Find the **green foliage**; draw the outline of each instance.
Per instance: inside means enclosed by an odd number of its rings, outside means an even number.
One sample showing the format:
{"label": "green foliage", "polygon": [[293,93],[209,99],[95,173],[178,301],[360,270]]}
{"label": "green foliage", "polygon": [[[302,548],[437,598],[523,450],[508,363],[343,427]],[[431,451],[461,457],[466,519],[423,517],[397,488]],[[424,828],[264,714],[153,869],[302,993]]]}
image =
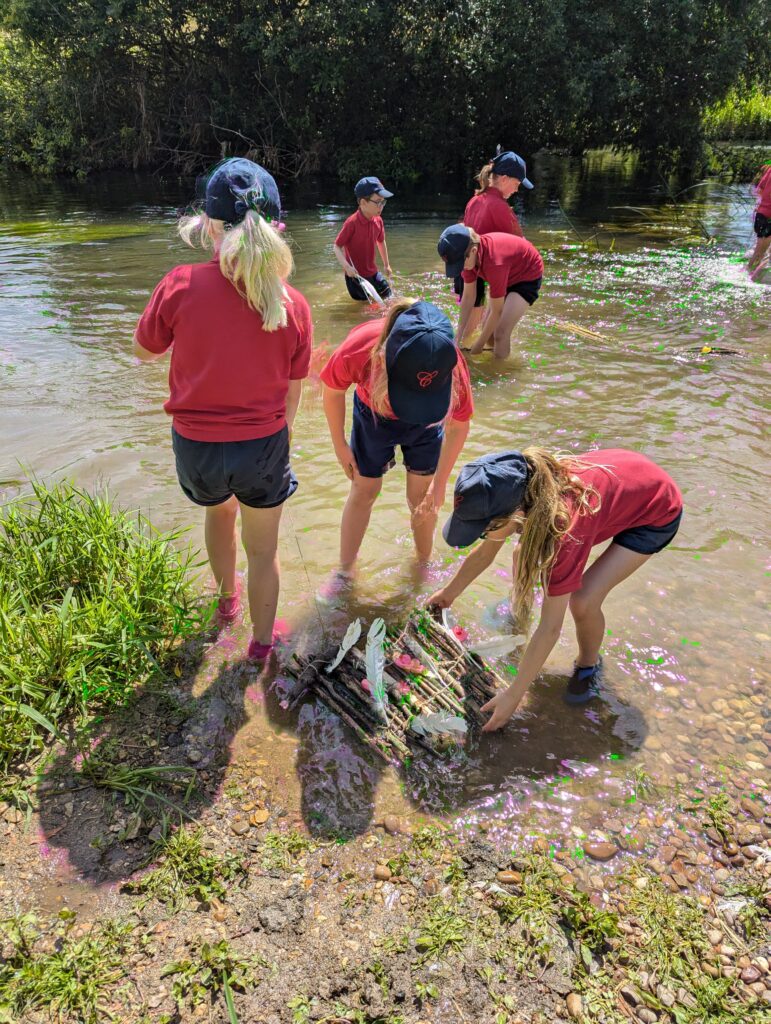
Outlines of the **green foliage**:
{"label": "green foliage", "polygon": [[204,904],[214,899],[224,899],[227,895],[229,883],[242,880],[246,877],[245,859],[234,855],[219,857],[205,852],[203,848],[203,830],[180,828],[168,838],[161,840],[154,851],[153,859],[160,857],[159,865],[137,880],[125,884],[124,890],[141,896],[140,906],[144,906],[150,899],[156,899],[167,906],[173,913],[179,910],[190,900],[195,899]]}
{"label": "green foliage", "polygon": [[421,923],[415,947],[419,954],[419,963],[442,958],[463,948],[468,940],[470,927],[469,921],[457,913],[454,906],[437,897],[431,901],[429,912]]}
{"label": "green foliage", "polygon": [[91,495],[64,483],[49,488],[35,482],[33,498],[15,501],[0,512],[0,707],[3,711],[0,732],[0,772],[7,771],[20,759],[35,755],[70,722],[83,727],[98,711],[123,703],[135,686],[156,673],[174,647],[200,625],[188,579],[189,564],[172,547],[177,535],[159,535],[142,519],[116,509],[105,494]]}
{"label": "green foliage", "polygon": [[26,915],[3,921],[2,930],[14,949],[0,966],[0,1023],[17,1021],[28,1012],[47,1009],[53,1019],[71,1019],[87,1024],[97,1024],[104,1019],[103,998],[125,975],[126,950],[131,929],[129,925],[108,921],[95,924],[86,936],[77,939],[70,935],[75,916],[72,912],[64,911],[60,914],[61,924],[57,947],[51,952],[37,953],[34,946],[36,936],[34,915]]}
{"label": "green foliage", "polygon": [[313,844],[309,838],[296,831],[290,831],[285,833],[269,832],[265,837],[262,850],[262,865],[264,869],[289,871],[293,866],[294,861],[302,854],[312,849]]}
{"label": "green foliage", "polygon": [[723,98],[708,107],[704,114],[702,124],[706,139],[723,140],[768,140],[771,136],[771,91],[757,83],[749,84],[741,79]]}
{"label": "green foliage", "polygon": [[265,962],[257,957],[240,957],[224,939],[215,944],[205,942],[200,945],[193,958],[168,964],[162,971],[160,977],[175,976],[171,992],[181,1010],[187,1001],[194,1009],[208,996],[221,993],[225,1001],[229,1024],[238,1024],[233,998],[233,990],[244,991],[256,985],[258,980],[255,971],[258,966],[265,966]]}
{"label": "green foliage", "polygon": [[534,151],[545,144],[577,149],[605,144],[692,152],[730,89],[743,74],[751,82],[768,81],[769,6],[761,0],[739,0],[729,5],[713,0],[533,0],[512,18],[509,0],[354,0],[341,21],[338,6],[326,0],[255,0],[247,5],[205,0],[194,7],[162,0],[76,2],[72,0],[11,0],[0,28],[0,144],[7,160],[42,170],[88,171],[107,166],[138,166],[172,162],[183,168],[247,150],[284,175],[324,170],[350,181],[374,171],[399,182],[476,170],[499,140]]}

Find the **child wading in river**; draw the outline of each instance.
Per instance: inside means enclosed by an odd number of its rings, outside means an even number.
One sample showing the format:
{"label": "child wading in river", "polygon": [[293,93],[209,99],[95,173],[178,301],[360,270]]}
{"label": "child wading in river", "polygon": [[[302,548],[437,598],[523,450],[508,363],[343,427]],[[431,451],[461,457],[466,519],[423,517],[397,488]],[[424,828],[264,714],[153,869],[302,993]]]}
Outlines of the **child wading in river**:
{"label": "child wading in river", "polygon": [[392,274],[385,239],[385,231],[381,214],[388,199],[393,197],[393,193],[385,189],[380,180],[374,177],[366,177],[359,180],[354,189],[358,210],[345,221],[335,241],[334,248],[335,255],[345,273],[345,283],[350,296],[357,301],[367,301],[368,297],[357,279],[361,277],[370,283],[382,298],[388,298],[391,294],[389,282],[378,270],[375,261],[376,248],[380,255],[386,275]]}
{"label": "child wading in river", "polygon": [[303,295],[285,283],[293,268],[292,255],[278,228],[280,201],[275,181],[263,168],[247,159],[230,159],[216,168],[207,181],[203,214],[183,218],[178,229],[185,242],[215,249],[212,261],[175,267],[159,283],[135,331],[134,352],[142,361],[154,360],[171,348],[169,378],[170,396],[164,407],[173,418],[172,440],[180,486],[191,501],[205,507],[205,536],[208,555],[219,593],[219,621],[231,622],[238,613],[240,597],[236,579],[236,519],[240,508],[242,538],[248,561],[248,595],[253,634],[247,653],[252,660],[265,659],[271,651],[279,588],[278,532],[283,503],[298,487],[289,462],[289,437],[300,401],[302,381],[308,374],[312,340],[311,312]]}
{"label": "child wading in river", "polygon": [[[477,176],[479,187],[466,205],[462,223],[476,231],[479,236],[493,232],[523,236],[523,232],[516,215],[507,200],[518,192],[520,185],[527,189],[534,188],[526,174],[526,163],[515,153],[508,151],[498,154],[482,168]],[[477,276],[474,307],[470,315],[465,334],[469,335],[477,329],[481,319],[485,298],[485,280]],[[454,280],[454,291],[460,298],[463,294],[464,284],[462,274],[458,274]]]}
{"label": "child wading in river", "polygon": [[[498,730],[509,720],[557,642],[568,607],[575,621],[579,651],[565,694],[567,703],[580,704],[597,695],[601,670],[600,647],[606,628],[601,605],[609,592],[672,541],[680,525],[683,498],[674,482],[660,467],[640,454],[620,449],[598,450],[564,459],[536,447],[488,455],[467,464],[460,472],[455,489],[455,508],[443,531],[449,545],[465,548],[481,537],[483,542],[466,559],[452,580],[430,598],[429,604],[448,608],[475,578],[493,562],[505,538],[515,532],[522,533],[513,560],[512,612],[520,622],[529,617],[535,584],[542,583],[544,594],[540,621],[520,660],[516,682],[488,702],[481,710],[492,712],[484,731]],[[612,542],[587,570],[586,564],[593,546],[608,540]]]}
{"label": "child wading in river", "polygon": [[452,225],[443,232],[436,247],[445,264],[445,274],[453,279],[461,273],[464,284],[456,342],[461,348],[469,329],[476,299],[475,284],[478,279],[488,282],[490,289],[490,310],[477,340],[469,350],[473,354],[481,353],[491,339],[495,357],[505,358],[510,354],[512,332],[528,308],[537,300],[543,275],[543,261],[537,249],[523,237],[496,232],[480,236],[474,229],[464,225]]}
{"label": "child wading in river", "polygon": [[[340,568],[321,595],[333,599],[350,584],[357,558],[385,472],[394,465],[395,447],[401,447],[407,473],[406,494],[418,561],[425,563],[431,556],[436,518],[444,501],[447,481],[467,437],[473,406],[468,369],[455,344],[449,319],[431,303],[399,300],[383,320],[370,321],[354,328],[329,360],[321,374],[324,408],[337,458],[352,484],[341,522]],[[350,445],[345,432],[346,390],[356,384]]]}
{"label": "child wading in river", "polygon": [[754,280],[768,264],[768,250],[771,243],[771,164],[767,164],[758,179],[754,189],[758,202],[754,216],[753,229],[756,236],[756,243],[752,254],[749,260],[748,267]]}

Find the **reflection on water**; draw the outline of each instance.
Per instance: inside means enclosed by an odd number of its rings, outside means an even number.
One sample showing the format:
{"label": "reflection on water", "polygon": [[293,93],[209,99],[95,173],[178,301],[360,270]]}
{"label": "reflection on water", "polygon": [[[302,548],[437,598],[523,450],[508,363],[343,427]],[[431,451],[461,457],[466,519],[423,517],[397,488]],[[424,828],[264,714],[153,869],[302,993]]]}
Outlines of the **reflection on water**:
{"label": "reflection on water", "polygon": [[[312,702],[287,711],[271,688],[260,701],[247,702],[235,752],[271,748],[273,770],[286,781],[288,798],[316,831],[361,831],[383,807],[457,816],[459,823],[488,817],[494,829],[543,829],[560,842],[602,825],[610,806],[618,817],[631,804],[630,773],[641,764],[659,784],[681,784],[735,763],[762,774],[770,763],[761,687],[767,629],[762,609],[768,572],[763,562],[765,452],[762,433],[769,332],[769,285],[751,285],[743,270],[743,251],[752,242],[749,188],[712,183],[694,188],[639,177],[632,164],[602,154],[578,163],[552,157],[537,166],[537,187],[520,211],[526,233],[543,252],[546,268],[542,297],[518,329],[512,359],[503,365],[481,356],[471,368],[478,406],[465,456],[535,442],[579,452],[591,446],[639,448],[670,471],[684,492],[687,514],[675,544],[607,600],[606,699],[597,708],[567,709],[559,699],[573,651],[569,626],[530,699],[526,714],[501,735],[474,740],[462,761],[416,760],[402,777],[357,748],[336,720]],[[89,184],[6,183],[2,191],[0,349],[2,380],[0,494],[17,494],[26,469],[43,478],[64,474],[89,487],[105,479],[122,503],[139,506],[161,528],[189,524],[192,543],[202,544],[201,520],[176,486],[163,403],[165,366],[136,367],[129,353],[133,326],[153,286],[169,267],[190,257],[173,236],[174,210],[190,197],[189,182],[107,177]],[[335,562],[340,512],[348,487],[327,440],[317,383],[309,382],[294,439],[293,461],[301,486],[282,525],[283,591],[280,613],[309,644],[324,630],[343,632],[347,618],[316,606],[312,593]],[[313,193],[311,184],[288,199],[287,223],[298,266],[294,280],[314,308],[318,365],[363,313],[348,300],[332,251],[333,237],[351,205],[347,196]],[[388,475],[362,551],[363,572],[348,614],[404,616],[421,594],[413,576],[403,470]],[[385,217],[397,291],[429,298],[454,316],[456,306],[435,254],[437,235],[461,212],[466,195],[394,199]],[[458,601],[457,615],[476,637],[505,627],[491,614],[511,585],[507,547],[497,564]],[[452,572],[458,556],[440,542],[426,592]]]}

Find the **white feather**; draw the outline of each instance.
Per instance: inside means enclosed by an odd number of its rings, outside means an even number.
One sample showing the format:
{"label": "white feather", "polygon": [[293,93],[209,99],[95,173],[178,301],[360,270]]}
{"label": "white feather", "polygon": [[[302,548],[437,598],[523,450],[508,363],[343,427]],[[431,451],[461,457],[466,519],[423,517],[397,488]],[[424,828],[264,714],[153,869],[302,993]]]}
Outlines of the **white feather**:
{"label": "white feather", "polygon": [[359,285],[367,296],[371,303],[382,305],[385,305],[384,301],[372,284],[364,278],[360,277],[358,279]]}
{"label": "white feather", "polygon": [[410,728],[419,735],[433,735],[444,732],[463,734],[467,733],[467,722],[459,716],[451,715],[446,712],[435,712],[417,716],[410,721]]}
{"label": "white feather", "polygon": [[525,643],[528,638],[524,635],[519,635],[515,636],[496,636],[485,640],[479,641],[470,646],[470,650],[480,655],[487,657],[502,657]]}
{"label": "white feather", "polygon": [[347,653],[355,644],[358,640],[361,634],[361,620],[358,618],[349,624],[334,660],[326,667],[326,673],[329,674],[340,664]]}
{"label": "white feather", "polygon": [[377,706],[385,713],[385,705],[386,693],[384,677],[385,659],[384,645],[386,632],[385,621],[381,618],[376,618],[372,623],[367,636],[365,655],[365,663],[372,696]]}

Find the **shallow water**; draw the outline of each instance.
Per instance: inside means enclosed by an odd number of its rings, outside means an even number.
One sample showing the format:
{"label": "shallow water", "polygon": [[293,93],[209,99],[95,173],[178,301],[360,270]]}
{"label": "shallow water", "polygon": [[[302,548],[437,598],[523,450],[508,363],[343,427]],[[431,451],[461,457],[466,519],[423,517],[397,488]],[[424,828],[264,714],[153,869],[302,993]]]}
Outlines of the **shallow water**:
{"label": "shallow water", "polygon": [[[283,691],[255,686],[233,748],[242,764],[269,751],[270,772],[283,786],[285,803],[315,829],[360,830],[385,809],[450,816],[460,824],[485,818],[508,835],[546,834],[563,847],[594,830],[623,832],[634,801],[632,773],[641,766],[660,786],[691,786],[738,765],[761,778],[771,763],[763,693],[768,569],[765,551],[767,438],[763,433],[770,316],[769,284],[750,284],[741,265],[752,236],[749,188],[712,183],[687,191],[676,206],[662,184],[637,175],[632,165],[601,155],[577,164],[545,160],[538,168],[539,188],[520,211],[526,235],[542,250],[546,264],[542,297],[517,330],[512,359],[503,365],[481,356],[472,367],[477,410],[463,459],[491,450],[537,443],[580,452],[592,446],[639,448],[671,472],[683,491],[687,510],[675,544],[612,594],[606,602],[605,699],[587,710],[567,709],[559,697],[574,651],[569,625],[521,717],[502,735],[485,738],[461,762],[416,762],[404,776],[374,764],[322,708],[310,701],[291,712],[281,706]],[[190,258],[174,237],[174,208],[189,198],[188,182],[110,177],[82,185],[1,185],[0,371],[2,375],[0,494],[10,498],[24,488],[25,472],[47,479],[65,475],[88,487],[105,480],[122,503],[140,507],[159,528],[189,527],[192,543],[202,545],[201,518],[177,487],[164,413],[166,365],[137,367],[129,352],[133,327],[154,285],[169,267]],[[282,616],[304,644],[323,627],[342,632],[346,619],[316,605],[311,595],[335,562],[340,512],[348,487],[327,439],[317,382],[310,381],[295,432],[293,464],[301,485],[282,522]],[[294,279],[313,307],[319,364],[363,314],[349,300],[332,254],[332,242],[349,204],[324,204],[307,188],[286,220],[298,267]],[[406,614],[422,591],[413,578],[402,468],[389,473],[362,551],[362,574],[351,613],[394,619]],[[434,252],[438,233],[462,211],[464,196],[391,201],[385,215],[397,291],[432,299],[453,316],[456,308]],[[476,638],[507,629],[504,604],[510,582],[509,547],[457,604],[456,615]],[[244,630],[215,650],[197,689],[203,694],[219,660],[239,657]],[[432,586],[452,571],[458,557],[438,539]]]}

